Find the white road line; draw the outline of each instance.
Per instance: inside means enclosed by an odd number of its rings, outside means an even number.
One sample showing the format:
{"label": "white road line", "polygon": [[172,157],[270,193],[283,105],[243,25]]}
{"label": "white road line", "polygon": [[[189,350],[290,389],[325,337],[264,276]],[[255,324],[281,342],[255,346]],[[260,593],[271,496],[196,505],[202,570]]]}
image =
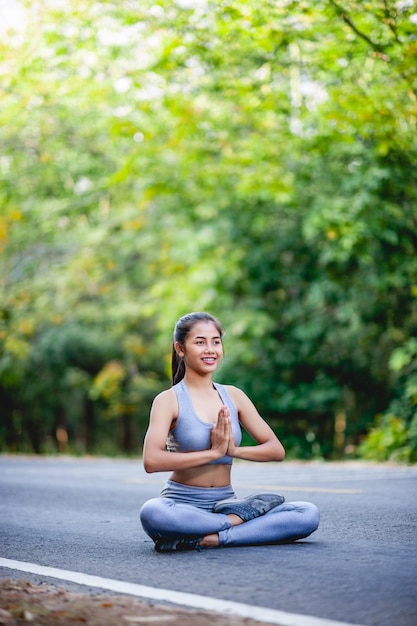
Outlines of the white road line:
{"label": "white road line", "polygon": [[360,626],[343,622],[263,608],[235,602],[221,600],[204,596],[145,586],[137,584],[104,578],[25,562],[0,558],[0,567],[58,579],[77,584],[141,598],[155,600],[185,607],[229,615],[236,615],[246,618],[281,626]]}

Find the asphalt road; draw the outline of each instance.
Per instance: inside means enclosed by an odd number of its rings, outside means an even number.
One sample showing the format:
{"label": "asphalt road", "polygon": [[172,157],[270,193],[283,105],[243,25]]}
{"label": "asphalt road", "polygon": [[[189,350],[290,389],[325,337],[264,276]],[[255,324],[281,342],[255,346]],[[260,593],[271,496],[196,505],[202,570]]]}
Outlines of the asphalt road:
{"label": "asphalt road", "polygon": [[[146,475],[140,461],[18,457],[0,456],[0,557],[166,589],[367,626],[417,626],[417,466],[407,467],[355,463],[337,464],[270,463],[266,464],[235,462],[233,483],[239,497],[261,490],[276,490],[290,500],[310,500],[321,509],[321,526],[311,537],[290,545],[220,549],[174,554],[157,554],[139,524],[138,511],[143,502],[159,493],[168,474]],[[28,575],[1,568],[0,577],[28,579]]]}

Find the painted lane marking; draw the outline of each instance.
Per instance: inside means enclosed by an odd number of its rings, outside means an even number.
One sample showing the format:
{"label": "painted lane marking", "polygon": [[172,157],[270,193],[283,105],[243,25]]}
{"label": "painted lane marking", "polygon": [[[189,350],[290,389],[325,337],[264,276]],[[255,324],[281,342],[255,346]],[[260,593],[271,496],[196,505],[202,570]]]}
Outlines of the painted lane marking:
{"label": "painted lane marking", "polygon": [[[335,488],[313,487],[305,487],[286,485],[276,486],[264,485],[260,485],[250,484],[250,488],[256,489],[276,491],[282,491],[289,490],[287,491],[310,492],[330,493],[341,494],[351,494],[364,493],[364,490],[359,489],[343,488]],[[247,484],[234,483],[235,486],[242,488],[248,488]]]}
{"label": "painted lane marking", "polygon": [[157,588],[75,572],[24,562],[2,558],[0,558],[0,567],[53,578],[86,586],[151,600],[155,600],[185,607],[229,615],[234,615],[281,626],[360,626],[353,624],[305,615],[291,613],[270,609],[198,595]]}
{"label": "painted lane marking", "polygon": [[[316,492],[321,493],[348,494],[352,494],[365,493],[365,490],[360,489],[340,488],[309,487],[305,487],[286,485],[282,485],[278,486],[274,485],[260,485],[234,482],[234,487],[266,490],[275,491],[285,491],[308,492],[312,493]],[[160,485],[162,490],[163,485],[162,481],[143,478],[129,478],[124,481],[130,483],[156,485]]]}

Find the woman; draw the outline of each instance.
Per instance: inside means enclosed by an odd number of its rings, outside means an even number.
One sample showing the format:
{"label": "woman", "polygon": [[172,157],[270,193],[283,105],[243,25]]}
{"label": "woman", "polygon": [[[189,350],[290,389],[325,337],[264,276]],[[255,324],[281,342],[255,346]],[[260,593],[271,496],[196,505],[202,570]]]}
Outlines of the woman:
{"label": "woman", "polygon": [[[180,318],[175,327],[172,360],[173,387],[159,394],[153,402],[148,430],[144,442],[143,457],[144,467],[147,472],[173,471],[159,498],[146,501],[140,512],[141,522],[146,533],[154,540],[156,552],[167,552],[228,546],[257,545],[293,541],[306,537],[317,529],[319,522],[319,511],[315,505],[305,502],[285,503],[283,497],[275,493],[260,493],[238,500],[231,485],[231,467],[234,458],[252,461],[283,461],[285,454],[283,446],[243,391],[233,386],[214,383],[211,379],[223,356],[222,331],[220,323],[208,313],[191,313]],[[253,446],[241,446],[241,424],[258,444]]]}

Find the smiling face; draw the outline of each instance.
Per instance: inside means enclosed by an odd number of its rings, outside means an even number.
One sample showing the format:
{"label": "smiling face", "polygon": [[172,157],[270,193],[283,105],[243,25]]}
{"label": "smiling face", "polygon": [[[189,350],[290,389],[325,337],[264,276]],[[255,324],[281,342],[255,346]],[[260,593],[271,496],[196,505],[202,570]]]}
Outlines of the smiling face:
{"label": "smiling face", "polygon": [[223,355],[223,349],[222,340],[219,331],[214,323],[210,321],[198,321],[192,327],[186,338],[184,346],[176,342],[175,347],[176,351],[184,360],[187,369],[191,369],[200,374],[205,375],[215,371]]}

